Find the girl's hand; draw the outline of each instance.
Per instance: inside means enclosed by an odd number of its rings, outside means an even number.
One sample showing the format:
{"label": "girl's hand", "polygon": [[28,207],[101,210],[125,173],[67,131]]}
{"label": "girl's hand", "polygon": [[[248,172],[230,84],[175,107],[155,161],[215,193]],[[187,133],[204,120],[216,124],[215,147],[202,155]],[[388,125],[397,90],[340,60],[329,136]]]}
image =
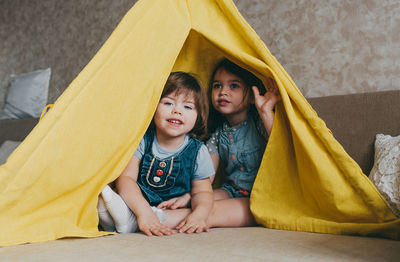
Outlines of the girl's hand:
{"label": "girl's hand", "polygon": [[210,228],[208,224],[205,219],[196,218],[193,214],[193,213],[189,215],[175,228],[177,229],[179,233],[185,233],[189,234],[194,233],[209,232],[209,228]]}
{"label": "girl's hand", "polygon": [[207,220],[212,208],[214,202],[213,199],[213,192],[211,184],[211,180],[208,178],[197,180],[192,180],[192,188],[191,192],[192,202],[192,211],[176,228],[180,234],[185,232],[189,234],[194,233],[209,232],[209,226]]}
{"label": "girl's hand", "polygon": [[272,112],[276,103],[280,101],[281,99],[278,88],[276,83],[273,79],[269,78],[268,81],[268,87],[267,91],[264,95],[260,95],[258,88],[255,86],[252,87],[254,95],[255,105],[260,114],[266,114]]}
{"label": "girl's hand", "polygon": [[144,214],[139,217],[138,218],[138,226],[141,232],[142,232],[148,236],[156,235],[157,236],[164,236],[164,235],[168,236],[173,234],[174,232],[173,230],[161,223],[160,222],[156,214],[152,211],[150,213]]}
{"label": "girl's hand", "polygon": [[173,210],[179,208],[188,207],[188,205],[191,199],[191,195],[188,193],[185,194],[179,197],[173,198],[169,200],[163,202],[158,205],[157,208],[164,209],[171,209]]}

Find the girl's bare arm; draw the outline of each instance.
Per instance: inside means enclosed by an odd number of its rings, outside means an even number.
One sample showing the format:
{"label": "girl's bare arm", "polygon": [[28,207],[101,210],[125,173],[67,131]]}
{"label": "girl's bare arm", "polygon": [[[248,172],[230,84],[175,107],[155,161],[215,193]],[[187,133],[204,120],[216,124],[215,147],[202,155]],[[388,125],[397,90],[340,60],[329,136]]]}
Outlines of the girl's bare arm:
{"label": "girl's bare arm", "polygon": [[157,216],[155,215],[146,199],[144,197],[137,183],[137,180],[139,169],[140,160],[134,155],[116,182],[118,192],[135,215],[137,216],[139,229],[144,233],[149,236],[154,235],[160,236],[165,235],[169,235],[173,233],[171,229],[161,224]]}
{"label": "girl's bare arm", "polygon": [[211,210],[213,206],[213,193],[211,185],[211,180],[207,178],[199,180],[192,180],[192,202],[192,212],[176,227],[180,233],[186,232],[187,233],[200,233],[204,231],[209,232],[209,226],[207,221]]}
{"label": "girl's bare arm", "polygon": [[[210,154],[213,164],[215,172],[217,172],[219,164],[220,159],[219,155],[210,153]],[[212,184],[215,178],[215,173],[214,175],[210,177],[211,181],[211,185]]]}

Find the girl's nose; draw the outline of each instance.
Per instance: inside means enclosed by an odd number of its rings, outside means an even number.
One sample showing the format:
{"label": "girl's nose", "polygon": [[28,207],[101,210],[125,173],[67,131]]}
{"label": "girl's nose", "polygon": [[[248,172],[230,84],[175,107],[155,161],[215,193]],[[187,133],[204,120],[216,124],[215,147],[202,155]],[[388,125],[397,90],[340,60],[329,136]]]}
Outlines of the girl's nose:
{"label": "girl's nose", "polygon": [[177,114],[181,115],[182,114],[179,108],[175,107],[173,107],[172,112],[172,114]]}
{"label": "girl's nose", "polygon": [[220,91],[219,95],[222,96],[223,95],[227,95],[228,93],[229,88],[225,86],[222,86],[220,90]]}

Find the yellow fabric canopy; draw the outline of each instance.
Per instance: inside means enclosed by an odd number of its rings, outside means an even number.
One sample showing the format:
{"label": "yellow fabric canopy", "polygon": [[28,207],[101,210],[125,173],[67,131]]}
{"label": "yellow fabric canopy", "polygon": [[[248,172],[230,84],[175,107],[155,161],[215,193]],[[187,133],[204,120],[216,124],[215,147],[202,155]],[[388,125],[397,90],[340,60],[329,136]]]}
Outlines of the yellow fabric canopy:
{"label": "yellow fabric canopy", "polygon": [[155,0],[151,1],[139,1],[127,14],[100,50],[60,97],[50,111],[0,168],[0,246],[50,240],[69,236],[92,237],[107,234],[97,230],[98,220],[96,206],[98,194],[106,184],[116,179],[128,162],[149,124],[158,102],[164,84],[170,72],[179,70],[196,73],[206,87],[212,69],[219,59],[224,56],[253,72],[264,81],[271,76],[277,81],[283,102],[278,106],[273,131],[255,183],[251,199],[251,209],[259,223],[270,228],[340,234],[352,234],[381,236],[396,239],[400,238],[400,220],[394,216],[381,196],[354,161],[348,156],[304,98],[286,72],[271,54],[265,45],[243,18],[230,0]]}

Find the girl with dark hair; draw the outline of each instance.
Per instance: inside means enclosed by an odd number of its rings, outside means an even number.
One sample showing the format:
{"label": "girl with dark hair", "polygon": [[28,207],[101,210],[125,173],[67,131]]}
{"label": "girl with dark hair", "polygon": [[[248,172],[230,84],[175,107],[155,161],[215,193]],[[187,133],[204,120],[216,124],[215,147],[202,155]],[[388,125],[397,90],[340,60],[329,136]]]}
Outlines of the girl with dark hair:
{"label": "girl with dark hair", "polygon": [[200,140],[205,134],[207,124],[208,108],[207,99],[203,89],[195,78],[188,73],[180,72],[175,72],[170,74],[166,83],[154,116],[152,123],[125,169],[116,181],[117,194],[108,185],[102,190],[98,205],[100,224],[105,231],[116,231],[120,233],[128,233],[137,231],[138,229],[148,235],[169,235],[173,233],[172,229],[162,223],[167,219],[164,210],[155,207],[161,203],[171,199],[184,199],[191,195],[191,209],[179,222],[176,228],[187,233],[208,231],[207,219],[213,203],[213,197],[210,177],[215,174],[211,158],[206,147]]}
{"label": "girl with dark hair", "polygon": [[221,161],[224,165],[226,173],[226,182],[219,188],[214,190],[214,209],[210,218],[211,226],[242,226],[251,225],[255,223],[249,208],[249,199],[252,187],[258,171],[272,127],[274,119],[274,106],[281,99],[275,81],[269,78],[268,83],[269,88],[267,92],[262,82],[250,72],[224,58],[214,69],[210,83],[209,96],[211,104],[209,123],[211,136],[207,144],[216,171]]}

